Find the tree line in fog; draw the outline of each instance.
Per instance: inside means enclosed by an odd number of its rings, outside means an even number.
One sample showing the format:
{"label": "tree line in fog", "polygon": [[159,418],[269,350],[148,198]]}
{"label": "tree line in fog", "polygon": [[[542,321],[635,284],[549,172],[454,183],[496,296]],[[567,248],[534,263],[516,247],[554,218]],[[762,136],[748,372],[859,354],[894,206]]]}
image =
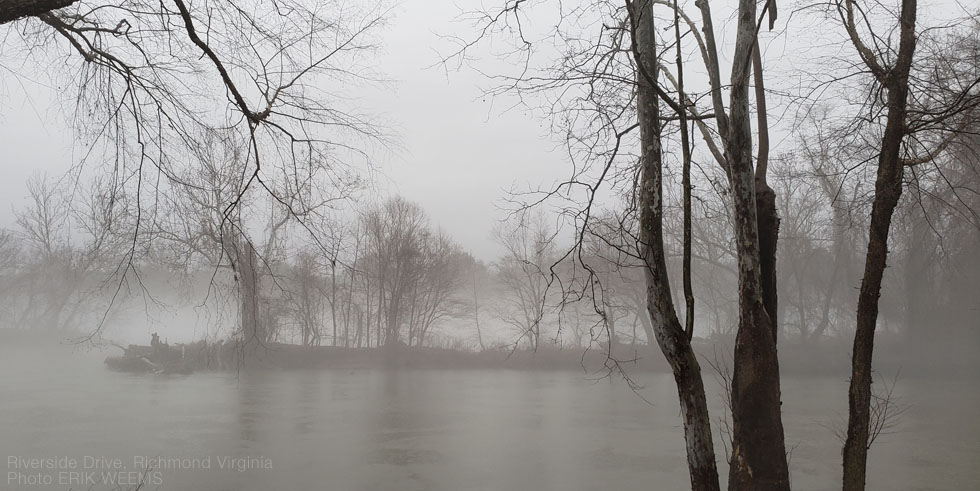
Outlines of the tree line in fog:
{"label": "tree line in fog", "polygon": [[[279,210],[260,196],[227,218],[224,209],[240,192],[233,184],[239,169],[230,161],[212,160],[205,172],[187,176],[194,188],[175,188],[154,218],[141,225],[146,236],[135,243],[126,232],[136,218],[124,207],[125,193],[106,189],[106,181],[97,179],[81,185],[39,175],[27,182],[28,199],[15,209],[16,225],[0,232],[4,323],[7,327],[91,331],[158,294],[164,282],[187,289],[174,305],[194,305],[211,290],[226,313],[224,336],[256,337],[258,342],[359,347],[397,344],[474,350],[505,347],[536,349],[656,345],[650,318],[646,311],[642,262],[627,250],[638,241],[635,218],[628,209],[611,207],[597,214],[586,233],[583,252],[603,288],[574,296],[567,291],[583,276],[565,253],[573,238],[559,234],[563,216],[543,210],[517,210],[486,234],[499,245],[503,255],[487,263],[476,259],[454,240],[450,232],[435,226],[421,206],[399,196],[357,208],[323,199],[311,206],[312,190],[307,191],[304,217],[318,217],[315,225]],[[853,337],[852,321],[868,224],[870,180],[844,176],[847,164],[863,149],[832,146],[833,128],[820,119],[813,133],[797,135],[797,150],[776,156],[771,163],[780,216],[778,336],[788,342],[808,344]],[[885,335],[915,344],[952,342],[973,336],[972,315],[978,308],[972,286],[980,283],[980,234],[975,224],[976,197],[956,191],[976,187],[978,176],[971,144],[943,156],[942,171],[918,175],[900,204],[892,233],[893,257],[882,294],[881,329]],[[693,206],[692,271],[697,337],[731,342],[737,326],[737,260],[731,230],[731,211],[723,193],[705,192]],[[668,267],[679,275],[682,255],[681,197],[667,194],[665,226]],[[123,284],[105,280],[130,260],[136,263]],[[711,189],[712,181],[702,178],[697,186]],[[360,197],[362,192],[351,185],[348,194]]]}

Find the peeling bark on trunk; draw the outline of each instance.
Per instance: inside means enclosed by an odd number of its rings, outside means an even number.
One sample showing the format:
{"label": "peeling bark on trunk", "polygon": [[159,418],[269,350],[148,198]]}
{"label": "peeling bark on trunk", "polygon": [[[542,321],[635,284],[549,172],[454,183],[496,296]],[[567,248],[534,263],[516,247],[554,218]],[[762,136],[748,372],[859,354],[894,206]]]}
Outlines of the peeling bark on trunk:
{"label": "peeling bark on trunk", "polygon": [[750,71],[750,60],[755,41],[756,0],[740,0],[738,19],[738,32],[734,56],[735,64],[732,72],[729,129],[725,145],[734,210],[736,247],[739,260],[739,324],[733,361],[732,393],[733,444],[729,478],[729,490],[789,490],[788,474],[781,411],[779,368],[776,349],[774,322],[766,308],[764,296],[760,226],[757,213],[755,173],[753,162],[748,86]]}
{"label": "peeling bark on trunk", "polygon": [[638,106],[641,146],[641,172],[639,194],[641,255],[645,261],[646,305],[652,321],[655,338],[672,369],[677,386],[686,442],[687,458],[693,491],[719,490],[719,484],[706,399],[699,365],[688,338],[677,317],[672,301],[663,245],[662,172],[661,133],[657,95],[654,86],[657,68],[651,0],[628,2],[634,35],[634,56],[637,62]]}

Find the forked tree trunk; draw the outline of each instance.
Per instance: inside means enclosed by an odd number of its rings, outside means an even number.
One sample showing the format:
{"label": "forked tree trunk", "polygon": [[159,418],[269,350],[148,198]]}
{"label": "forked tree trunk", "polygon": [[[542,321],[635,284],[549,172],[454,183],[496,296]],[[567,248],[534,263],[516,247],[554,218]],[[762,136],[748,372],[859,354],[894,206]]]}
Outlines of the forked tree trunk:
{"label": "forked tree trunk", "polygon": [[778,340],[779,329],[776,321],[778,316],[776,256],[780,220],[777,213],[775,191],[767,184],[767,176],[769,152],[769,142],[768,121],[763,69],[760,49],[756,41],[752,55],[757,115],[758,145],[758,154],[755,172],[755,189],[760,251],[760,269],[763,303],[772,321],[773,336],[774,342]]}
{"label": "forked tree trunk", "polygon": [[756,0],[739,0],[738,28],[732,75],[729,129],[725,148],[734,212],[736,246],[739,266],[739,323],[734,354],[731,397],[733,426],[732,431],[733,442],[728,489],[749,491],[789,490],[789,483],[781,411],[779,368],[776,349],[774,322],[766,308],[764,295],[760,227],[757,211],[755,176],[753,161],[748,87],[751,57],[756,39]]}
{"label": "forked tree trunk", "polygon": [[682,51],[682,39],[680,27],[680,11],[678,0],[674,0],[673,4],[674,14],[674,29],[675,39],[678,100],[682,109],[677,114],[681,138],[682,154],[682,206],[683,210],[682,255],[682,263],[683,287],[685,302],[685,331],[689,340],[693,339],[695,307],[695,299],[693,291],[692,272],[692,198],[693,186],[691,180],[691,166],[692,160],[689,135],[687,125],[687,113],[688,101],[684,88],[684,75]]}
{"label": "forked tree trunk", "polygon": [[679,322],[673,305],[667,273],[663,241],[662,173],[661,134],[657,96],[654,85],[658,68],[655,46],[652,0],[639,0],[629,3],[634,39],[634,56],[637,62],[638,106],[641,146],[641,171],[639,195],[641,256],[645,263],[647,309],[651,317],[655,338],[671,367],[677,385],[686,443],[687,457],[692,489],[698,491],[719,489],[719,484],[708,411],[700,368],[687,335]]}

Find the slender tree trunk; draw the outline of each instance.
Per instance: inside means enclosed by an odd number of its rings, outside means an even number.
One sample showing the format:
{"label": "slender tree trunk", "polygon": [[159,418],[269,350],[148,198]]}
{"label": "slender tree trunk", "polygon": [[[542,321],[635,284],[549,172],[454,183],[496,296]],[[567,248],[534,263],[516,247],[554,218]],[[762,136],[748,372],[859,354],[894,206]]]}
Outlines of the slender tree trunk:
{"label": "slender tree trunk", "polygon": [[343,346],[346,348],[350,346],[350,319],[351,313],[348,305],[347,314],[344,321],[343,330]]}
{"label": "slender tree trunk", "polygon": [[303,278],[302,294],[303,298],[300,308],[303,309],[302,314],[302,326],[303,346],[310,346],[310,336],[312,325],[310,321],[310,312],[311,306],[309,300],[309,294],[308,290],[309,286],[306,278]]}
{"label": "slender tree trunk", "polygon": [[[928,348],[932,334],[936,332],[935,326],[930,325],[930,319],[936,321],[939,317],[936,302],[938,294],[935,290],[933,282],[934,245],[930,225],[930,219],[924,215],[915,214],[911,219],[911,227],[907,250],[907,258],[905,264],[905,276],[906,340],[919,348]],[[918,189],[917,179],[910,182],[912,195],[921,199],[921,193]]]}
{"label": "slender tree trunk", "polygon": [[371,346],[371,322],[373,290],[370,284],[370,279],[366,271],[364,276],[365,296],[364,322],[365,334],[365,347],[370,348]]}
{"label": "slender tree trunk", "polygon": [[244,251],[239,254],[238,268],[241,282],[241,318],[244,342],[248,344],[253,343],[260,344],[266,341],[264,331],[259,324],[259,296],[256,251],[250,242],[246,240],[244,244]]}
{"label": "slender tree trunk", "polygon": [[687,107],[688,103],[684,88],[684,75],[682,55],[682,47],[680,27],[680,11],[678,0],[674,0],[674,20],[677,80],[678,97],[682,110],[678,112],[678,121],[681,135],[682,155],[683,218],[682,261],[683,287],[685,302],[685,330],[689,340],[693,338],[694,324],[695,301],[692,282],[692,194],[693,186],[691,180],[691,152],[689,134],[687,126]]}
{"label": "slender tree trunk", "polygon": [[409,322],[408,331],[408,346],[413,347],[413,341],[420,336],[419,330],[421,326],[418,325],[416,312],[418,301],[418,287],[419,279],[417,278],[413,280],[412,295],[408,318]]}
{"label": "slender tree trunk", "polygon": [[628,1],[634,39],[633,53],[638,65],[638,112],[641,146],[641,170],[639,194],[641,255],[645,263],[647,306],[656,340],[672,369],[677,387],[683,423],[692,489],[696,491],[717,491],[719,484],[708,411],[700,368],[686,332],[681,326],[673,306],[663,245],[663,227],[661,129],[659,119],[659,108],[655,87],[658,65],[656,52],[652,4],[650,0]]}
{"label": "slender tree trunk", "polygon": [[789,490],[789,483],[781,411],[779,367],[777,358],[774,321],[766,307],[763,273],[763,254],[757,208],[755,169],[753,163],[748,87],[751,57],[756,41],[756,0],[739,0],[738,31],[733,60],[729,129],[725,149],[734,210],[735,236],[739,267],[739,321],[734,354],[731,398],[733,425],[732,429],[733,443],[729,477],[729,490],[748,491]]}
{"label": "slender tree trunk", "polygon": [[379,279],[378,302],[378,307],[376,315],[376,330],[375,343],[377,347],[382,347],[382,320],[384,312],[385,295],[384,292],[384,276],[382,275]]}
{"label": "slender tree trunk", "polygon": [[758,153],[755,175],[756,208],[758,221],[762,291],[765,308],[772,320],[773,339],[778,340],[777,284],[776,253],[780,220],[778,216],[774,191],[767,183],[767,175],[769,152],[769,142],[767,108],[762,61],[757,41],[752,52],[755,89],[757,105]]}
{"label": "slender tree trunk", "polygon": [[[843,261],[841,257],[844,253],[843,240],[843,232],[839,233],[835,232],[835,246],[834,261],[821,312],[821,320],[817,327],[811,332],[807,341],[814,340],[819,340],[829,325],[830,319],[830,312],[833,301],[836,295],[838,279]],[[835,223],[835,228],[839,227]],[[835,211],[835,215],[839,212]]]}
{"label": "slender tree trunk", "polygon": [[615,311],[607,305],[606,308],[607,313],[608,330],[609,354],[614,356],[614,351],[619,343],[618,336],[616,332],[616,322]]}
{"label": "slender tree trunk", "polygon": [[331,259],[331,307],[332,329],[332,346],[337,347],[337,338],[338,332],[337,328],[336,305],[336,256]]}
{"label": "slender tree trunk", "polygon": [[[872,376],[872,359],[875,329],[877,322],[880,291],[887,258],[887,239],[894,209],[901,195],[903,167],[897,159],[901,141],[901,133],[886,127],[875,190],[866,263],[858,303],[856,328],[852,354],[852,371],[849,389],[849,419],[843,459],[845,491],[863,490],[865,485],[870,415],[870,403]],[[888,127],[892,126],[890,113]],[[903,124],[904,118],[897,124]],[[894,151],[887,147],[894,147]]]}
{"label": "slender tree trunk", "polygon": [[361,310],[359,306],[355,309],[356,314],[357,324],[357,328],[355,336],[355,344],[357,348],[362,348],[363,328],[363,315]]}
{"label": "slender tree trunk", "polygon": [[480,309],[478,292],[477,287],[477,282],[476,273],[474,270],[473,277],[473,289],[474,311],[474,318],[478,337],[478,341],[481,351],[485,351],[485,346],[483,340],[479,317],[479,309]]}
{"label": "slender tree trunk", "polygon": [[[874,334],[878,316],[878,305],[882,280],[887,260],[887,243],[893,212],[901,196],[904,165],[901,159],[902,144],[905,134],[909,73],[915,48],[916,0],[902,0],[899,47],[894,67],[879,74],[879,80],[887,91],[887,118],[878,161],[878,168],[869,231],[869,239],[865,268],[858,301],[856,328],[852,356],[852,371],[849,389],[849,415],[847,435],[843,451],[843,491],[859,491],[865,489],[870,412]],[[849,2],[848,8],[853,9]]]}
{"label": "slender tree trunk", "polygon": [[352,321],[352,314],[354,290],[356,277],[355,278],[360,245],[360,228],[359,225],[354,235],[356,242],[355,241],[354,255],[351,266],[350,265],[351,272],[347,303],[347,316],[344,327],[345,333],[345,339],[344,346],[347,347],[350,345],[348,329],[349,329],[349,325]]}

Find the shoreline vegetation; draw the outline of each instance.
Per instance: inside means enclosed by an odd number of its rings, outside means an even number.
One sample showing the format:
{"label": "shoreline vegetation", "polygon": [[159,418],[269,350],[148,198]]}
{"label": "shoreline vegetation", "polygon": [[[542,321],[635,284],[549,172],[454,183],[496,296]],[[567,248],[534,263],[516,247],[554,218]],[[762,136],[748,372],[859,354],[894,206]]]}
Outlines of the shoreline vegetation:
{"label": "shoreline vegetation", "polygon": [[[38,348],[73,345],[99,349],[107,355],[107,368],[130,372],[187,374],[196,371],[210,371],[250,369],[300,370],[305,369],[378,369],[557,370],[576,371],[601,376],[607,374],[618,377],[617,363],[626,373],[637,372],[671,373],[669,368],[658,348],[642,344],[614,346],[612,357],[608,356],[608,345],[560,348],[544,344],[536,350],[501,348],[478,351],[433,347],[410,347],[402,345],[369,348],[321,346],[276,343],[262,344],[242,344],[233,340],[165,345],[154,354],[152,346],[132,345],[125,347],[111,342],[93,343],[78,341],[83,337],[81,332],[57,331],[44,332],[24,329],[0,329],[0,343],[9,348],[32,346]],[[923,377],[956,375],[973,376],[980,372],[980,363],[971,358],[952,353],[941,362],[922,362],[922,346],[913,346],[902,339],[881,339],[875,362],[876,371],[884,377]],[[779,344],[780,371],[789,375],[847,376],[850,358],[849,347],[843,342],[828,340],[824,342],[803,344],[784,341]],[[695,338],[692,343],[708,374],[731,365],[731,361],[721,358],[732,350],[729,342]],[[936,351],[949,351],[950,347],[937,347]]]}

